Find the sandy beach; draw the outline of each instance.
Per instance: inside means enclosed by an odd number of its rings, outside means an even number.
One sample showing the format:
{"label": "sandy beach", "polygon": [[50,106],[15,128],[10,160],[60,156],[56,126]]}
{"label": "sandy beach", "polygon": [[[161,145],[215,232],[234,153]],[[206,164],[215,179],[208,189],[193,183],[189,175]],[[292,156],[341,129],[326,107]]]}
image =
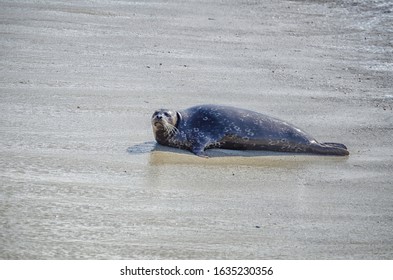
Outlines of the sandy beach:
{"label": "sandy beach", "polygon": [[[5,1],[0,2],[0,259],[393,259],[393,5],[391,1],[245,1],[187,1],[183,0],[165,1]],[[349,157],[320,156],[303,154],[220,150],[208,150],[209,159],[198,158],[189,152],[155,145],[150,120],[152,113],[159,108],[184,109],[198,104],[225,104],[261,112],[296,124],[322,142],[343,142],[351,153]]]}

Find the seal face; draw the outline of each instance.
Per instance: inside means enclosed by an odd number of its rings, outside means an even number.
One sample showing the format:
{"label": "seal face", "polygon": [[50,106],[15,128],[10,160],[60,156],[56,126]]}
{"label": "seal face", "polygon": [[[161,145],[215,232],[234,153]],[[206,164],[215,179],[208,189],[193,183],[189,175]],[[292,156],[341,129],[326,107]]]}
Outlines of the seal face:
{"label": "seal face", "polygon": [[199,156],[205,157],[204,150],[211,148],[217,148],[241,150],[265,150],[283,152],[295,152],[345,156],[349,154],[345,145],[337,143],[320,143],[312,137],[300,129],[284,121],[259,113],[234,107],[217,105],[200,105],[181,111],[177,111],[162,109],[155,111],[151,119],[154,135],[157,142],[162,145],[189,150]]}

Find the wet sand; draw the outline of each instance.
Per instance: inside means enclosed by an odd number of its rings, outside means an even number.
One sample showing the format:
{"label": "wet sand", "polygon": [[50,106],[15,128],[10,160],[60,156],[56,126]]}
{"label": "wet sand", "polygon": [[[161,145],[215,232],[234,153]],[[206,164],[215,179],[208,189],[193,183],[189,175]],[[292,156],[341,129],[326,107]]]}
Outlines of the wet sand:
{"label": "wet sand", "polygon": [[[332,2],[328,1],[206,1],[134,2],[101,0],[82,4],[77,1],[58,1],[46,4],[34,1],[0,1],[0,133],[0,259],[393,259],[393,149],[392,145],[393,111],[393,36],[393,6],[385,1]],[[322,141],[339,142],[347,145],[351,153],[348,158],[280,153],[211,150],[209,159],[201,159],[185,151],[155,146],[149,119],[155,109],[163,107],[181,109],[203,103],[234,105],[274,116],[295,124]]]}

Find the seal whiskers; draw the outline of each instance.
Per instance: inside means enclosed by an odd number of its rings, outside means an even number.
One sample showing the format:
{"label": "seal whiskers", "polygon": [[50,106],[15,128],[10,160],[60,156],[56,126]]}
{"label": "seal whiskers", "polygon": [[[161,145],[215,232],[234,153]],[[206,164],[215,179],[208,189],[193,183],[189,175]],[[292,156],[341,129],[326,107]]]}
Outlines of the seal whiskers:
{"label": "seal whiskers", "polygon": [[164,124],[164,128],[167,134],[168,135],[170,136],[174,134],[176,134],[180,131],[175,126],[167,122],[165,123]]}

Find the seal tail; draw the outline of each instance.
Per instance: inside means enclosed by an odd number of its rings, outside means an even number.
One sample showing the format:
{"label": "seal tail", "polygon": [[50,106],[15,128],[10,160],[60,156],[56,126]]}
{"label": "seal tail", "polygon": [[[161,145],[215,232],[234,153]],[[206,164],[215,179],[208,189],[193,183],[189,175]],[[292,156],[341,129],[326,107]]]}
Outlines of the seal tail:
{"label": "seal tail", "polygon": [[327,143],[316,143],[310,146],[310,152],[318,154],[328,155],[345,156],[349,155],[349,151],[348,151],[346,146],[342,144],[338,143],[331,143],[325,142]]}

